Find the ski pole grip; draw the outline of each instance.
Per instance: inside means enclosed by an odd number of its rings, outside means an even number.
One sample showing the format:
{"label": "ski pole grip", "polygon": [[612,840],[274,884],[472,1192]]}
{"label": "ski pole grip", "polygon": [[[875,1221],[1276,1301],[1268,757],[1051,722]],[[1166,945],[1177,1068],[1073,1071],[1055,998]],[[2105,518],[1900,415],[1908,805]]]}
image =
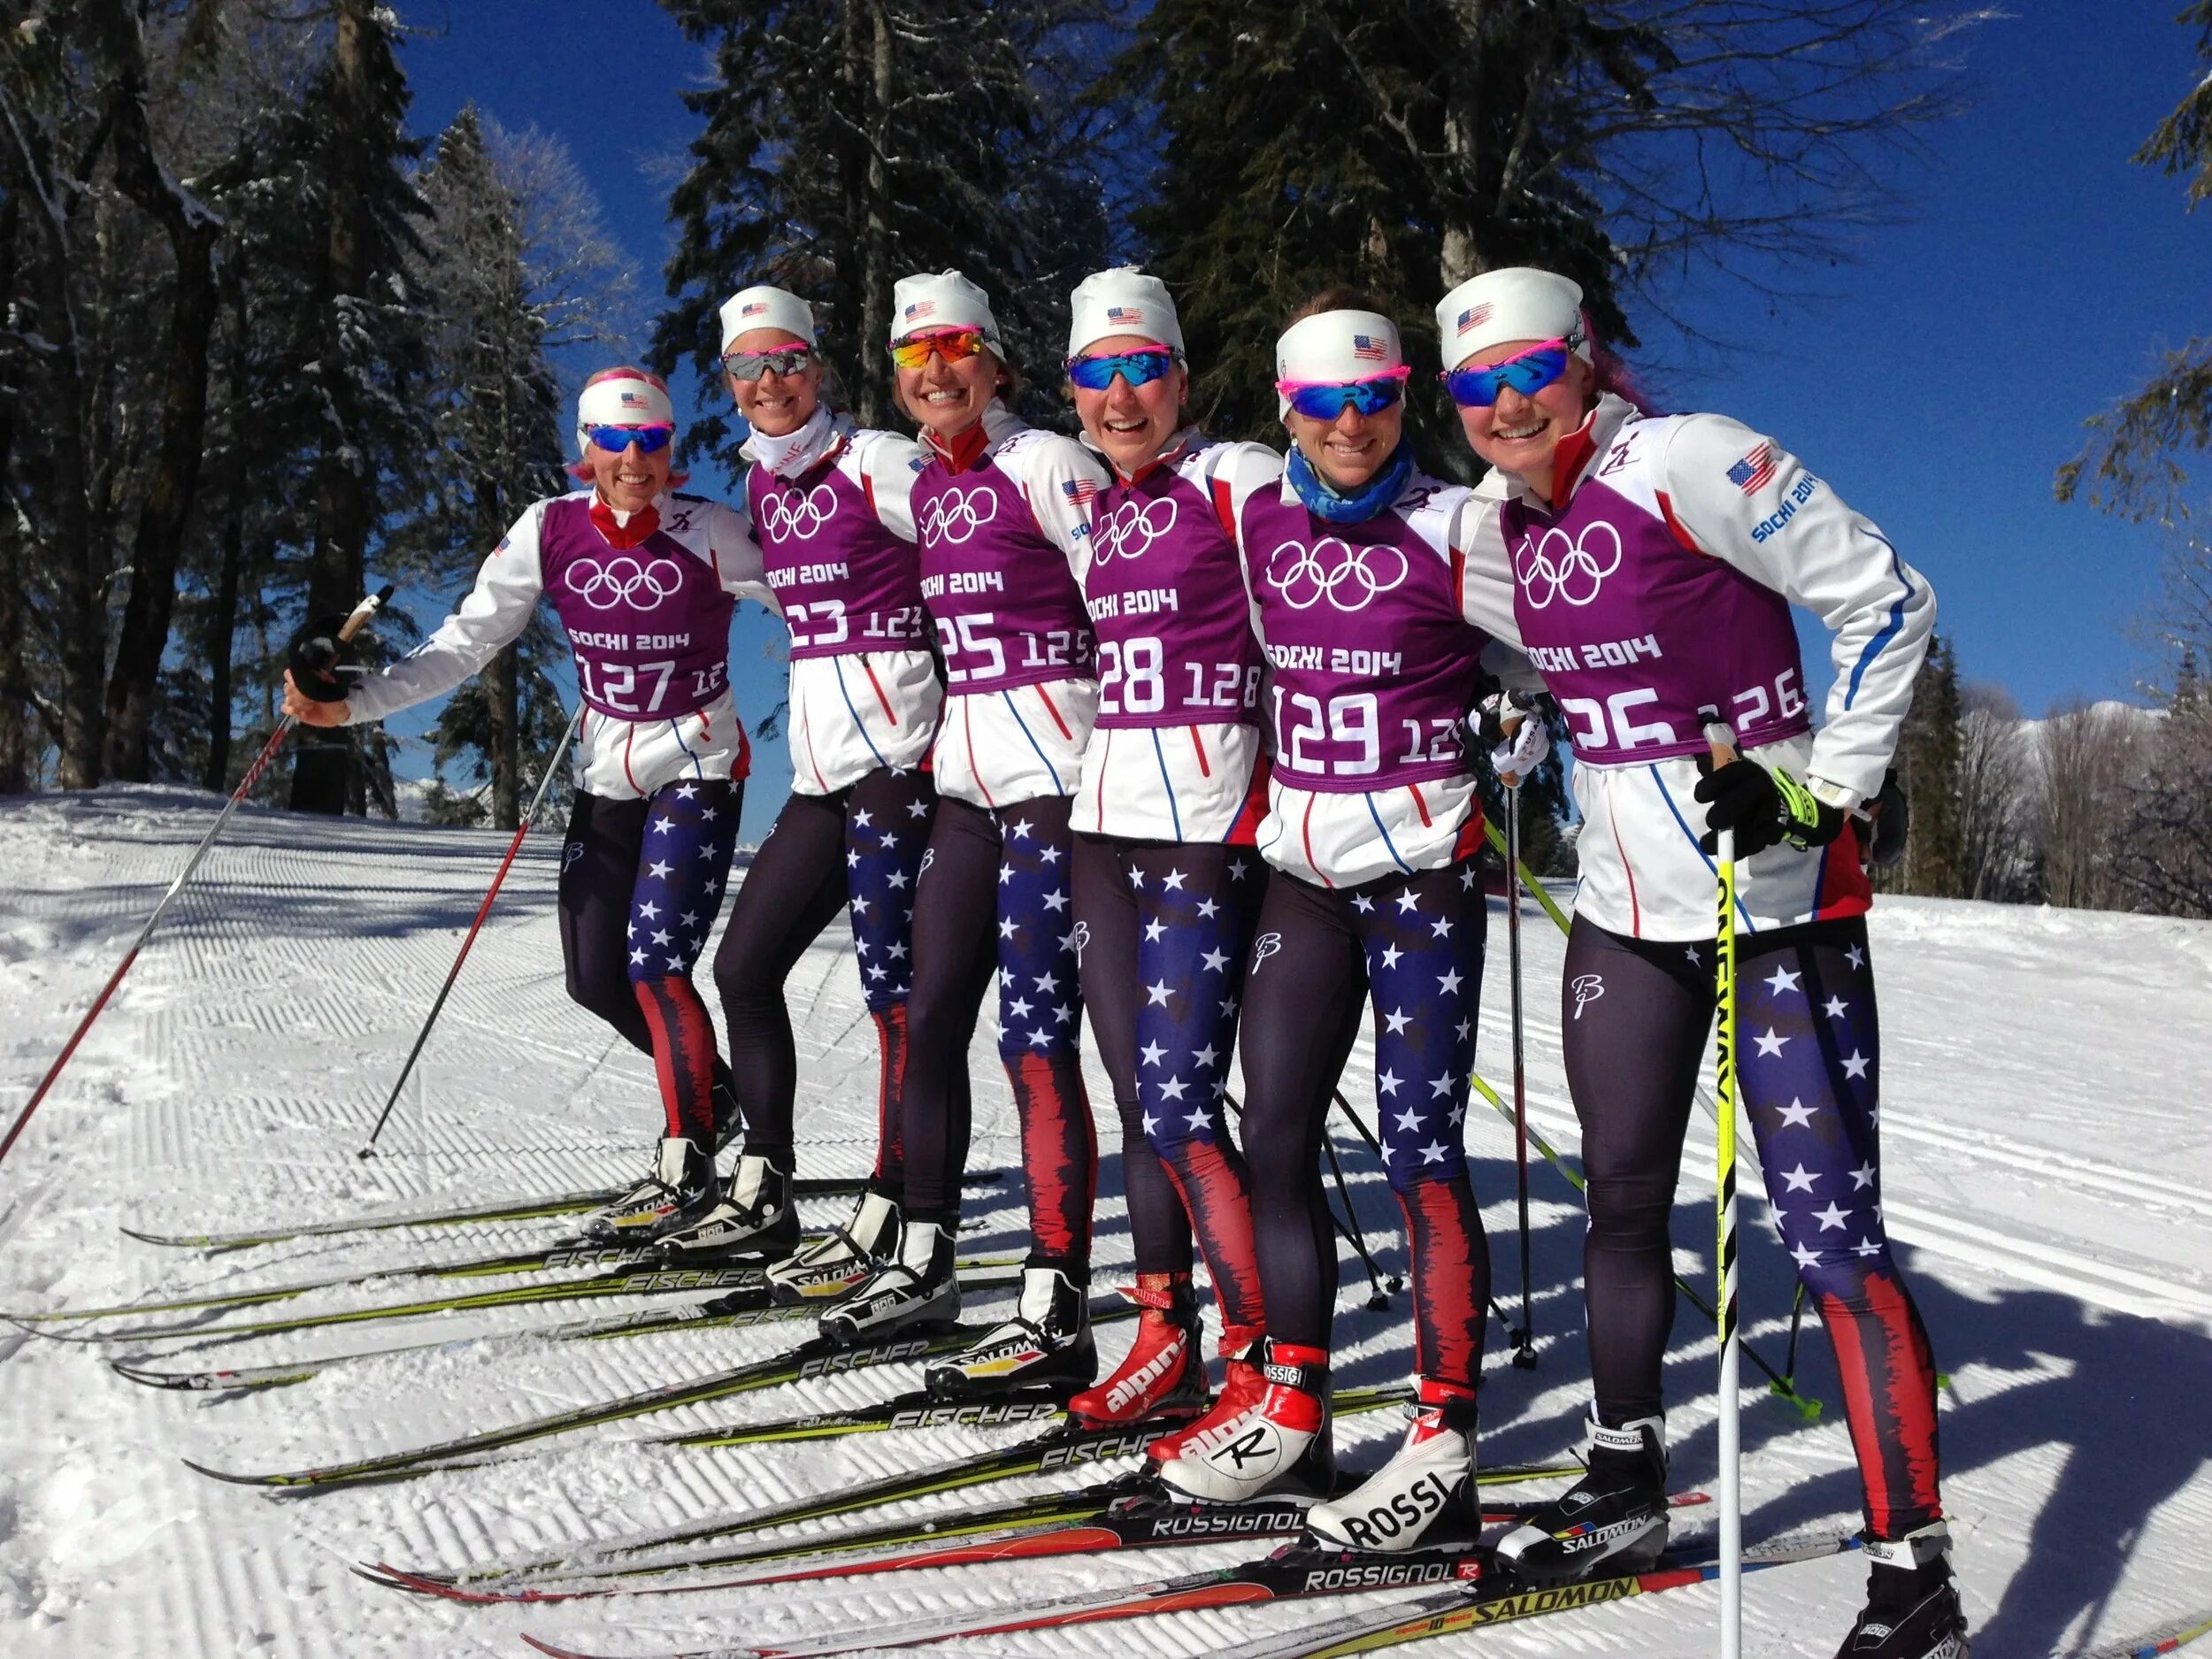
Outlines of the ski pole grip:
{"label": "ski pole grip", "polygon": [[1722,719],[1720,710],[1715,705],[1708,704],[1699,710],[1701,733],[1710,750],[1712,764],[1717,770],[1738,760],[1736,734],[1729,725]]}
{"label": "ski pole grip", "polygon": [[342,641],[350,641],[395,593],[395,585],[387,583],[373,595],[366,597],[350,612],[339,630],[338,638]]}

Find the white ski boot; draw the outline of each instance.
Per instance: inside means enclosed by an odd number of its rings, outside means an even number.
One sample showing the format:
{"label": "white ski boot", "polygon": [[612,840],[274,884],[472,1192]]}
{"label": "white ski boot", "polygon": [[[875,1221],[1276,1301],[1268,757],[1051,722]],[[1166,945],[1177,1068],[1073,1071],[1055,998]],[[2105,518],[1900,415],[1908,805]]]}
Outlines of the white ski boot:
{"label": "white ski boot", "polygon": [[1473,1388],[1425,1378],[1418,1379],[1417,1398],[1404,1408],[1410,1423],[1401,1448],[1382,1468],[1344,1497],[1316,1503],[1308,1512],[1307,1527],[1317,1539],[1333,1547],[1383,1552],[1417,1548],[1433,1529],[1473,1537],[1477,1521],[1467,1502],[1476,1467],[1477,1397]]}
{"label": "white ski boot", "polygon": [[789,1172],[777,1170],[763,1156],[741,1156],[721,1197],[697,1221],[664,1232],[657,1240],[658,1248],[672,1260],[695,1259],[742,1253],[781,1258],[789,1256],[798,1243],[798,1225]]}
{"label": "white ski boot", "polygon": [[1210,1450],[1178,1456],[1159,1467],[1159,1479],[1177,1492],[1205,1502],[1241,1502],[1267,1494],[1301,1493],[1325,1497],[1333,1486],[1335,1472],[1331,1428],[1329,1371],[1325,1349],[1269,1340],[1262,1371],[1268,1386],[1258,1405],[1236,1420]]}
{"label": "white ski boot", "polygon": [[1034,1393],[1049,1394],[1063,1400],[1088,1386],[1096,1379],[1097,1359],[1084,1290],[1060,1270],[1047,1266],[1026,1267],[1016,1313],[966,1350],[928,1368],[924,1385],[933,1396],[948,1400],[1000,1398]]}
{"label": "white ski boot", "polygon": [[895,1200],[871,1190],[861,1194],[849,1224],[818,1240],[766,1270],[771,1294],[779,1305],[827,1304],[842,1300],[896,1254],[902,1233],[900,1209]]}
{"label": "white ski boot", "polygon": [[935,1222],[910,1220],[904,1225],[897,1258],[880,1265],[848,1298],[824,1314],[818,1324],[821,1334],[844,1345],[908,1330],[941,1331],[957,1322],[962,1297],[955,1273],[953,1240],[950,1232]]}
{"label": "white ski boot", "polygon": [[718,1188],[710,1156],[687,1139],[666,1137],[660,1143],[653,1171],[619,1199],[584,1217],[580,1227],[586,1237],[602,1242],[644,1245],[703,1218],[718,1200]]}

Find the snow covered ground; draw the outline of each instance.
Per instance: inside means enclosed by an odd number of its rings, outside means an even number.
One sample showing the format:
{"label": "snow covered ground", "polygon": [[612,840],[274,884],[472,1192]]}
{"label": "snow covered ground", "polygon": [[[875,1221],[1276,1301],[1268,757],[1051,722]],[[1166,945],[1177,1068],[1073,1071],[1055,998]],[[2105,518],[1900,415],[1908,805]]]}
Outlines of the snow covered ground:
{"label": "snow covered ground", "polygon": [[[1887,1207],[1950,1383],[1942,1427],[1949,1502],[1979,1659],[2087,1653],[2212,1605],[2212,927],[2168,919],[1888,900],[1874,918],[1886,1025]],[[131,1241],[117,1225],[199,1229],[609,1184],[631,1174],[657,1120],[649,1064],[570,1009],[563,992],[552,902],[555,836],[530,842],[374,1162],[354,1157],[499,856],[503,836],[242,812],[0,1174],[0,1309],[19,1311],[524,1248],[558,1236],[559,1222],[302,1241],[212,1257]],[[499,1465],[296,1500],[204,1481],[178,1461],[272,1470],[409,1445],[768,1356],[802,1333],[789,1325],[560,1347],[517,1341],[377,1359],[251,1398],[156,1393],[111,1374],[98,1347],[0,1335],[0,1650],[12,1655],[514,1655],[522,1629],[611,1652],[643,1653],[713,1637],[768,1639],[939,1609],[993,1608],[1235,1560],[1225,1547],[886,1577],[849,1586],[532,1608],[469,1609],[392,1594],[349,1574],[357,1560],[447,1565],[816,1491],[1025,1432],[951,1431],[715,1452],[625,1448],[624,1439],[878,1399],[917,1379],[898,1367],[548,1440]],[[12,1117],[206,822],[207,803],[183,791],[118,790],[0,803],[0,1121]],[[1556,1457],[1578,1440],[1579,1212],[1565,1182],[1534,1174],[1537,1371],[1511,1371],[1494,1342],[1483,1448],[1491,1462]],[[843,933],[833,931],[791,979],[802,1058],[803,1174],[860,1173],[872,1141],[874,1059]],[[1763,1394],[1744,1395],[1748,1537],[1855,1525],[1856,1489],[1824,1340],[1806,1338],[1801,1386],[1831,1404],[1816,1424]],[[1425,1651],[1686,1656],[1711,1651],[1712,1593],[1701,1589],[1487,1632]],[[1856,1603],[1863,1567],[1847,1557],[1747,1580],[1747,1652],[1827,1658]],[[1283,1605],[975,1642],[979,1655],[1197,1654],[1317,1616]],[[473,1314],[280,1337],[201,1352],[183,1363],[244,1363],[537,1326],[626,1303]],[[1558,938],[1530,908],[1532,1121],[1570,1154],[1576,1140],[1555,1048]],[[1676,1486],[1713,1477],[1712,1340],[1685,1309],[1670,1363]],[[1348,1259],[1339,1378],[1354,1385],[1402,1380],[1409,1350],[1404,1302],[1375,1315]],[[1509,1130],[1487,1115],[1470,1133],[1505,1297],[1516,1295]],[[1755,1344],[1779,1358],[1789,1299],[1785,1258],[1763,1225],[1751,1237],[1745,1303]],[[1684,1272],[1709,1276],[1710,1130],[1695,1125],[1675,1230]],[[1014,1128],[987,1030],[975,1048],[978,1165],[1013,1162]],[[1386,1187],[1358,1143],[1340,1133],[1361,1213],[1388,1270],[1403,1268]],[[1502,928],[1494,926],[1482,1038],[1486,1074],[1506,1084]],[[972,1202],[973,1248],[1021,1248],[1018,1193]],[[1119,1279],[1128,1248],[1110,1159],[1098,1285]],[[421,1281],[387,1281],[287,1305],[334,1308],[401,1300]],[[1348,1463],[1374,1459],[1395,1425],[1380,1415],[1343,1426]],[[1356,1105],[1372,1110],[1364,1051],[1346,1080]]]}

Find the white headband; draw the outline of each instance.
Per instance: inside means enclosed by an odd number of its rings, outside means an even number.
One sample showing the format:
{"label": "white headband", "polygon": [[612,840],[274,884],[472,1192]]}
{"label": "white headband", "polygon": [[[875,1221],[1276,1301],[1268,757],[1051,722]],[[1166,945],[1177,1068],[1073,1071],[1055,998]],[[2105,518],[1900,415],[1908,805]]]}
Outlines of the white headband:
{"label": "white headband", "polygon": [[[1278,381],[1344,383],[1377,378],[1405,366],[1398,328],[1389,319],[1376,312],[1347,310],[1321,312],[1296,322],[1279,337],[1275,353]],[[1290,399],[1279,391],[1279,418],[1288,416]]]}
{"label": "white headband", "polygon": [[1164,281],[1133,266],[1121,266],[1090,274],[1071,293],[1068,356],[1076,357],[1098,340],[1118,334],[1135,335],[1171,348],[1179,357],[1185,347],[1176,308]]}
{"label": "white headband", "polygon": [[1475,353],[1503,342],[1569,340],[1576,355],[1589,361],[1592,350],[1581,314],[1582,289],[1568,278],[1532,267],[1509,267],[1486,273],[1458,285],[1439,303],[1436,311],[1444,368],[1452,369]]}
{"label": "white headband", "polygon": [[637,375],[623,374],[595,381],[587,386],[579,397],[576,435],[580,456],[589,447],[589,430],[595,426],[675,426],[671,397],[664,388]]}
{"label": "white headband", "polygon": [[902,278],[895,284],[887,344],[922,330],[956,327],[977,329],[995,353],[1004,354],[1002,338],[987,295],[956,269],[937,273],[921,273]]}
{"label": "white headband", "polygon": [[810,347],[818,344],[811,307],[805,301],[777,287],[757,284],[738,291],[720,307],[721,351],[726,357],[734,340],[755,329],[772,328],[792,334]]}

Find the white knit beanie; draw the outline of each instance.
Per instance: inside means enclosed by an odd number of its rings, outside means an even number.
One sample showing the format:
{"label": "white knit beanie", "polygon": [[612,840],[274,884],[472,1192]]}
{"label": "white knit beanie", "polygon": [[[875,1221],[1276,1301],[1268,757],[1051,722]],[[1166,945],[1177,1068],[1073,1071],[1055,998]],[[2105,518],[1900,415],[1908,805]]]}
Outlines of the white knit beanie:
{"label": "white knit beanie", "polygon": [[1592,349],[1581,317],[1582,288],[1570,279],[1532,267],[1508,267],[1482,273],[1455,287],[1439,303],[1436,312],[1444,366],[1448,370],[1490,346],[1507,342],[1569,339],[1575,354],[1589,361]]}

